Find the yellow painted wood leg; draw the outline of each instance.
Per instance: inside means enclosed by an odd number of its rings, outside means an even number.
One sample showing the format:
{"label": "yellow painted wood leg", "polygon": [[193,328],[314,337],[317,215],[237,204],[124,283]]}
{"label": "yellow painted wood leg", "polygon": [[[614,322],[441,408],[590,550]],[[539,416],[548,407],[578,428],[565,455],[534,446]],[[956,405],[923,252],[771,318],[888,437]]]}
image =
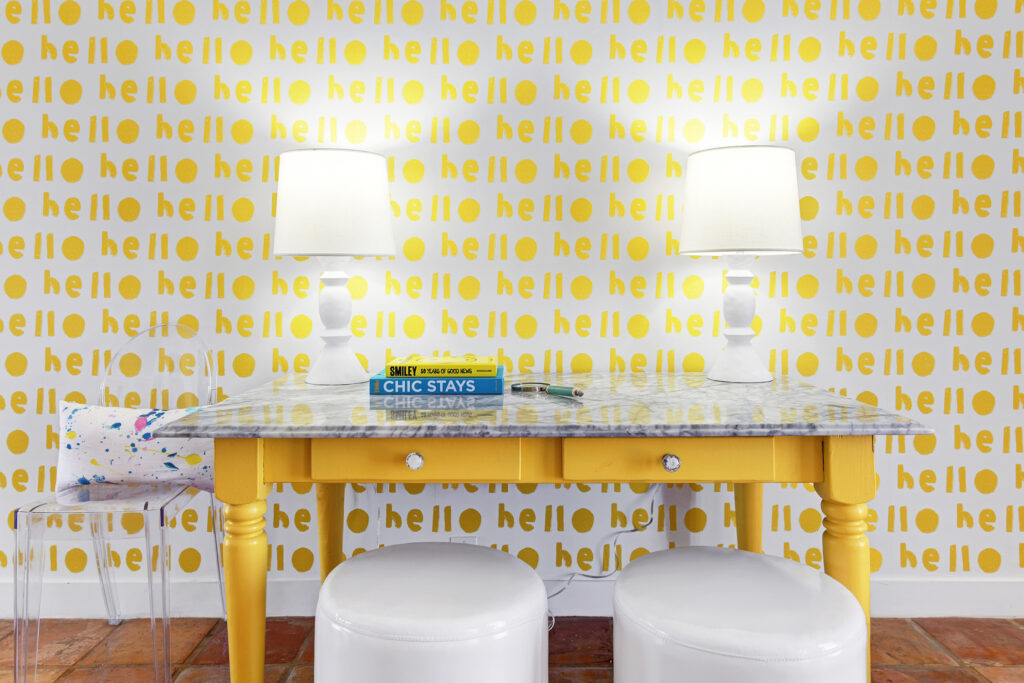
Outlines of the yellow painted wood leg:
{"label": "yellow painted wood leg", "polygon": [[225,506],[226,521],[223,554],[227,610],[230,675],[231,681],[262,682],[264,672],[267,562],[267,536],[264,530],[265,524],[266,500],[239,505],[229,504]]}
{"label": "yellow painted wood leg", "polygon": [[827,437],[824,444],[824,479],[814,486],[822,499],[822,510],[825,516],[822,546],[825,571],[849,589],[859,601],[864,611],[868,626],[868,663],[867,676],[870,681],[870,549],[867,537],[867,502],[874,497],[876,486],[873,447],[873,437],[867,436]]}
{"label": "yellow painted wood leg", "polygon": [[345,484],[317,483],[316,488],[318,537],[319,543],[319,558],[321,573],[322,583],[331,571],[343,561],[343,533]]}
{"label": "yellow painted wood leg", "polygon": [[734,493],[736,509],[737,533],[737,548],[753,552],[763,553],[762,534],[763,484],[759,483],[734,484]]}
{"label": "yellow painted wood leg", "polygon": [[223,543],[223,555],[230,671],[231,680],[238,683],[263,682],[265,645],[267,559],[268,547],[265,526],[266,499],[270,487],[264,483],[262,439],[216,439],[215,444],[215,496],[225,503],[225,535]]}
{"label": "yellow painted wood leg", "polygon": [[847,504],[824,500],[821,507],[824,514],[823,553],[826,573],[847,587],[857,598],[869,619],[870,611],[869,597],[870,551],[866,531],[867,504]]}

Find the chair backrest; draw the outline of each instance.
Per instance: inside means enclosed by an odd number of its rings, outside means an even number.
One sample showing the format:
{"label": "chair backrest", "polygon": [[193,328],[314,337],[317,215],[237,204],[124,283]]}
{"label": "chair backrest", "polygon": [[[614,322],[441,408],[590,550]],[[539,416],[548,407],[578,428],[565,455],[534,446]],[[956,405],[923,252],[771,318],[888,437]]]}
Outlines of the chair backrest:
{"label": "chair backrest", "polygon": [[60,440],[56,484],[58,491],[91,484],[182,484],[213,491],[213,444],[211,439],[185,438],[162,439],[154,435],[161,426],[182,416],[195,406],[215,403],[217,399],[216,375],[211,355],[194,329],[177,322],[150,327],[136,334],[115,352],[108,363],[101,383],[98,406],[61,402]]}
{"label": "chair backrest", "polygon": [[106,366],[100,388],[98,405],[137,408],[170,409],[212,404],[217,401],[217,379],[212,356],[205,344],[194,329],[181,323],[168,323],[150,327],[139,332],[117,349]]}

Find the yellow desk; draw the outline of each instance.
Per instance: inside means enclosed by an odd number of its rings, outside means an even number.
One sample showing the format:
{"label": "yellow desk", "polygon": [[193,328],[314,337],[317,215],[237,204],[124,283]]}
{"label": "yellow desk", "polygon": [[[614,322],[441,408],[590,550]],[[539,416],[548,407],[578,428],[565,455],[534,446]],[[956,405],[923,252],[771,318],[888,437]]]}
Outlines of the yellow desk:
{"label": "yellow desk", "polygon": [[[729,384],[707,381],[702,374],[516,375],[507,382],[536,380],[578,386],[586,391],[582,401],[538,394],[497,397],[368,397],[366,385],[331,387],[305,385],[301,377],[288,376],[200,411],[161,430],[158,436],[194,436],[215,438],[215,495],[227,505],[223,553],[231,677],[234,682],[263,681],[267,558],[266,499],[272,483],[316,483],[321,577],[342,561],[344,486],[350,482],[554,483],[571,482],[727,482],[735,484],[739,548],[760,552],[762,483],[769,482],[812,482],[822,501],[824,528],[822,547],[825,571],[853,591],[869,615],[869,547],[866,532],[867,503],[875,494],[873,435],[930,433],[927,428],[911,420],[784,377],[766,384]],[[410,452],[422,456],[422,467],[413,470],[406,462]]]}

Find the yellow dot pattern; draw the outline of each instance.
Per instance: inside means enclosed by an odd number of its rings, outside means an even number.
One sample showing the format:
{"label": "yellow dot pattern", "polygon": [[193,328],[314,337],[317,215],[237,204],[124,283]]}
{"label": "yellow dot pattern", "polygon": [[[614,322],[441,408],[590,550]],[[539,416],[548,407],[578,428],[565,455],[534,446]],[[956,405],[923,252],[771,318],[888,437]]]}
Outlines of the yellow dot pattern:
{"label": "yellow dot pattern", "polygon": [[[295,147],[355,147],[387,154],[397,248],[394,259],[359,259],[351,265],[354,347],[373,369],[393,355],[452,351],[497,354],[509,370],[675,372],[704,370],[722,347],[722,262],[680,255],[681,194],[687,153],[721,144],[787,145],[797,150],[805,253],[756,261],[758,347],[770,368],[918,418],[937,434],[877,440],[879,489],[870,509],[871,566],[881,577],[1018,577],[1024,574],[1022,334],[1024,325],[1021,75],[1020,3],[744,2],[507,2],[138,2],[68,2],[5,3],[0,22],[0,265],[5,305],[0,312],[0,499],[11,509],[52,487],[57,399],[93,397],[107,355],[135,330],[175,319],[194,325],[211,345],[225,396],[283,373],[306,370],[318,350],[317,265],[310,259],[275,259],[271,251],[277,154]],[[507,550],[552,578],[573,570],[600,571],[669,544],[734,544],[735,508],[726,486],[669,487],[649,504],[642,489],[596,486],[359,487],[345,516],[349,555],[383,543],[460,536]],[[315,507],[309,487],[272,493],[268,522],[270,571],[315,576]],[[764,516],[768,550],[820,567],[821,511],[807,487],[767,487]],[[201,576],[213,571],[208,520],[198,504],[177,520],[173,568]],[[81,573],[92,556],[77,548],[54,556],[51,571]],[[122,568],[141,570],[142,551],[119,555]],[[607,531],[642,527],[615,549]],[[140,533],[141,518],[119,521],[121,532]],[[137,357],[120,361],[126,375],[140,373]]]}

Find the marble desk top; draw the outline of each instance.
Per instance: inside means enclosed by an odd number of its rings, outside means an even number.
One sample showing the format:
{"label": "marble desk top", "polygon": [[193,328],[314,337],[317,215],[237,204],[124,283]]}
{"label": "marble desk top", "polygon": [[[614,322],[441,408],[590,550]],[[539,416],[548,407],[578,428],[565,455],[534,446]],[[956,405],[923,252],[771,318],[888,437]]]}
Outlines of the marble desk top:
{"label": "marble desk top", "polygon": [[[782,376],[769,383],[744,384],[710,381],[701,373],[662,374],[602,373],[551,374],[529,373],[508,375],[503,396],[368,396],[368,384],[340,386],[307,386],[302,375],[285,376],[201,410],[157,430],[157,437],[264,438],[324,438],[347,437],[399,438],[420,437],[635,437],[926,434],[933,430],[906,417]],[[519,381],[542,381],[584,389],[584,397],[573,399],[538,393],[511,393],[508,386]]]}

